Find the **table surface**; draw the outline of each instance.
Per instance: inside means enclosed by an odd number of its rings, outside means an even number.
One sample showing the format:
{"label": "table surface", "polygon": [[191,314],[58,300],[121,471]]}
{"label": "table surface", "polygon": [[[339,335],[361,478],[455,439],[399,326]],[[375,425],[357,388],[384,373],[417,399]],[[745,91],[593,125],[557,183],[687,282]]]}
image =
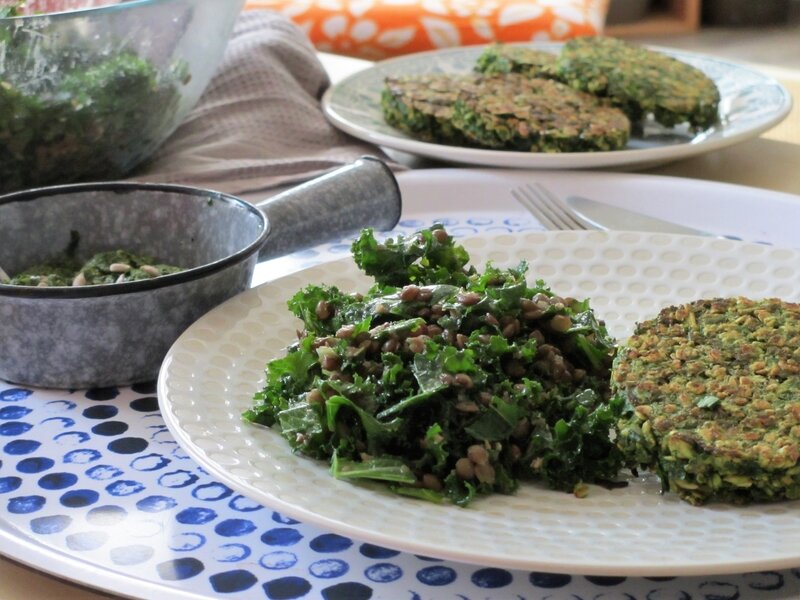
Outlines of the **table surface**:
{"label": "table surface", "polygon": [[[716,152],[671,163],[641,171],[645,173],[698,179],[757,187],[800,195],[800,100],[796,100],[791,112],[782,123],[758,137]],[[85,599],[90,600],[114,597],[42,573],[0,556],[0,600],[29,600],[33,598]],[[322,61],[335,82],[349,74],[367,66],[368,62],[332,55],[322,55]],[[775,68],[765,65],[748,65],[751,67],[774,77],[787,87],[795,99],[800,99],[800,71]]]}

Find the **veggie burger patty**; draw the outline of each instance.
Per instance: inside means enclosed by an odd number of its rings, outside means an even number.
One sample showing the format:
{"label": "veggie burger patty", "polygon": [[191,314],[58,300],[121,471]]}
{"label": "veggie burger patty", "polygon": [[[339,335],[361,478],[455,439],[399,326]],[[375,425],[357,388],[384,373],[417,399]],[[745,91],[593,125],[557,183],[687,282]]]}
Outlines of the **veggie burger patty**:
{"label": "veggie burger patty", "polygon": [[634,123],[652,113],[655,120],[665,126],[670,127],[686,122],[694,129],[703,130],[717,122],[720,94],[714,82],[699,69],[662,53],[609,37],[579,37],[565,43],[552,70],[554,77],[580,90],[608,97],[625,111]]}
{"label": "veggie burger patty", "polygon": [[612,390],[630,403],[630,412],[619,423],[618,445],[630,460],[660,474],[663,486],[694,505],[716,500],[739,503],[800,498],[800,305],[775,299],[753,300],[740,297],[697,301],[663,309],[656,318],[638,324],[632,336],[619,350],[612,368]]}
{"label": "veggie burger patty", "polygon": [[457,75],[437,74],[387,78],[381,101],[385,119],[390,124],[425,141],[511,150],[550,152],[615,150],[625,147],[629,137],[630,123],[624,113],[603,100],[548,79],[530,77],[517,73],[488,75],[476,74]]}
{"label": "veggie burger patty", "polygon": [[615,150],[623,148],[627,144],[631,124],[622,112],[596,97],[573,89],[558,82],[542,78],[535,78],[515,73],[482,77],[463,87],[454,107],[452,124],[477,144],[492,148],[544,152],[569,152]]}
{"label": "veggie burger patty", "polygon": [[460,88],[468,81],[475,79],[476,75],[438,74],[391,77],[387,78],[381,97],[381,107],[387,123],[423,141],[460,145],[468,143],[462,133],[452,126],[453,106],[458,96]]}

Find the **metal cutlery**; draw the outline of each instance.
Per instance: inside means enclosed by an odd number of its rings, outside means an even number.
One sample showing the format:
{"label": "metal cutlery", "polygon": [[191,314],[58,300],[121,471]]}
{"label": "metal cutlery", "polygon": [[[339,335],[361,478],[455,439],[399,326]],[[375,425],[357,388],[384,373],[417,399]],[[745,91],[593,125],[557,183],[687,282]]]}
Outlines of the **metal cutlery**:
{"label": "metal cutlery", "polygon": [[715,237],[714,234],[633,211],[580,196],[569,196],[565,199],[566,205],[575,212],[579,218],[601,229],[628,230],[682,234]]}
{"label": "metal cutlery", "polygon": [[544,226],[551,230],[583,230],[600,228],[580,220],[577,216],[563,201],[540,183],[531,184],[527,183],[511,191],[511,195]]}
{"label": "metal cutlery", "polygon": [[714,234],[650,216],[587,198],[576,196],[569,196],[565,199],[561,199],[540,183],[527,183],[511,191],[512,196],[521,204],[545,227],[552,230],[621,230],[684,234],[716,237]]}

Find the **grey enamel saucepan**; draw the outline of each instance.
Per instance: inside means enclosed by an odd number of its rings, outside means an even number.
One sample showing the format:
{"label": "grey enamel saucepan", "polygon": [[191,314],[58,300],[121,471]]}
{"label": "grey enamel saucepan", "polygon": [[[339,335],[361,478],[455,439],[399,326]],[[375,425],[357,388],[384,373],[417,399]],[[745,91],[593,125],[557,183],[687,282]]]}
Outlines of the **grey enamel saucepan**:
{"label": "grey enamel saucepan", "polygon": [[14,383],[57,388],[81,388],[131,384],[156,378],[163,356],[180,334],[201,315],[249,286],[257,262],[353,234],[365,226],[388,231],[398,222],[401,210],[400,192],[393,174],[382,161],[365,156],[351,164],[289,190],[255,206],[230,195],[190,187],[120,182],[70,185],[29,190],[0,197],[0,268],[11,274],[54,257],[68,246],[72,231],[79,233],[78,257],[84,259],[102,250],[123,249],[187,268],[181,272],[141,281],[78,287],[29,287],[0,284],[0,378]]}

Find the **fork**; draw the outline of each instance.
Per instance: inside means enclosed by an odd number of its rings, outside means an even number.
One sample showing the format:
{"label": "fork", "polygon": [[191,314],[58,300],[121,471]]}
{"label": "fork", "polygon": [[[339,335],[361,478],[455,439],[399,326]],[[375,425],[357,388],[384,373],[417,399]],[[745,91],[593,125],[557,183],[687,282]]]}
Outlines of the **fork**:
{"label": "fork", "polygon": [[550,230],[583,230],[595,229],[583,221],[556,195],[538,182],[534,184],[527,183],[511,191],[511,195],[525,208],[544,226]]}

